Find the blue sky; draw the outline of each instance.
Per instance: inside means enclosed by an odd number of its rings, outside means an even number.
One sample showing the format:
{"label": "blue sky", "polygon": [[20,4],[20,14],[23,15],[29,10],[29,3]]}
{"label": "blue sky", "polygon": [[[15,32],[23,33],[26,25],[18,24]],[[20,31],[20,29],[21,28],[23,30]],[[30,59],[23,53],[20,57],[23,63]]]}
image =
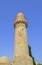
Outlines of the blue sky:
{"label": "blue sky", "polygon": [[42,62],[42,0],[0,0],[0,56],[8,56],[11,60],[13,58],[14,52],[14,27],[13,27],[15,16],[16,18],[17,13],[21,12],[24,13],[25,17],[28,21],[28,26],[27,30],[28,40],[29,45],[31,46],[32,54],[34,57],[36,62]]}

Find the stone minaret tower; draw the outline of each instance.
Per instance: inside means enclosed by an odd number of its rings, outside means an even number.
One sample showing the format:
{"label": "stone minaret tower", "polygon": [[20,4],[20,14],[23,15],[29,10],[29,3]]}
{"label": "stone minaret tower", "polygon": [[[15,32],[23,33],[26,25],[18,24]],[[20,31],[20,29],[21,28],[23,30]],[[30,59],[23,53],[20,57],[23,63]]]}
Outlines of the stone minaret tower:
{"label": "stone minaret tower", "polygon": [[27,34],[26,29],[28,25],[26,19],[25,19],[23,14],[21,13],[17,14],[17,15],[16,19],[14,23],[15,31],[15,50],[14,54],[15,52],[14,64],[17,65],[33,65],[33,61],[31,57],[29,56],[29,52],[27,39]]}

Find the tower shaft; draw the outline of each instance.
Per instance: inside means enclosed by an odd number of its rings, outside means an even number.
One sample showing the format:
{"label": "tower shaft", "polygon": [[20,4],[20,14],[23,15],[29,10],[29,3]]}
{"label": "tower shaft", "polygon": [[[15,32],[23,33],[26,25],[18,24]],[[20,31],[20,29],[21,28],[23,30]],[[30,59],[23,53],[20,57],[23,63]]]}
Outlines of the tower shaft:
{"label": "tower shaft", "polygon": [[20,24],[17,24],[17,26],[15,30],[15,56],[21,56],[22,55],[23,56],[27,54],[28,56],[29,54],[29,53],[27,41],[27,34],[26,29],[26,25],[22,23],[18,23]]}

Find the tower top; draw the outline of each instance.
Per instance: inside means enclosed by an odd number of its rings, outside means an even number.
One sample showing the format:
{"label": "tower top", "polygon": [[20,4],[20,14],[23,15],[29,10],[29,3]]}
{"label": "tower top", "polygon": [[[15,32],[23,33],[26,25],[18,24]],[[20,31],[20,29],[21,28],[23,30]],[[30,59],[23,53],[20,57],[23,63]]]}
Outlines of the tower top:
{"label": "tower top", "polygon": [[19,23],[23,23],[27,26],[26,27],[28,26],[27,21],[25,18],[23,13],[18,13],[15,20],[14,25],[15,28],[17,26],[15,25]]}
{"label": "tower top", "polygon": [[23,13],[19,13],[18,12],[17,17],[19,16],[24,17],[24,14]]}

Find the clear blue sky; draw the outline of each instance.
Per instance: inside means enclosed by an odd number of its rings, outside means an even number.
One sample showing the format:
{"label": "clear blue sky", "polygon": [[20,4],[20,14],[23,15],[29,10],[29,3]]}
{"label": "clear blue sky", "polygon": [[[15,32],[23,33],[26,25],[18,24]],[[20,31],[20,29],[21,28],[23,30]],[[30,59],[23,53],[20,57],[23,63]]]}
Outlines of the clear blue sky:
{"label": "clear blue sky", "polygon": [[31,46],[32,54],[34,57],[36,62],[42,62],[42,0],[0,0],[0,56],[8,56],[11,60],[14,54],[14,26],[13,28],[14,20],[15,18],[17,13],[22,12],[23,12],[25,16],[28,21],[28,26],[27,30],[28,40],[29,45]]}

